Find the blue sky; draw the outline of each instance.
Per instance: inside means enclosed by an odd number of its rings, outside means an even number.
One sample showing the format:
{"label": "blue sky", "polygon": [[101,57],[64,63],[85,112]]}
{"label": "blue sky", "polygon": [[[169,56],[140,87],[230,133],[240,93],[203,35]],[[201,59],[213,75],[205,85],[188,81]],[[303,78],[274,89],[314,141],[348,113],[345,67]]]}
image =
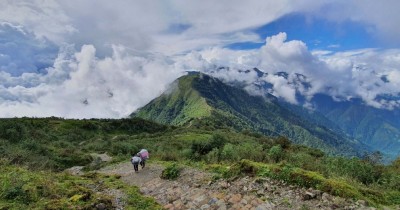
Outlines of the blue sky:
{"label": "blue sky", "polygon": [[[228,66],[233,71],[219,71],[215,76],[227,81],[240,80],[250,85],[245,89],[255,94],[260,94],[251,85],[258,81],[255,74],[244,75],[234,70],[256,68],[272,73],[284,71],[290,74],[288,78],[269,76],[261,79],[274,87],[269,92],[291,103],[297,104],[295,94],[301,94],[309,100],[317,93],[329,94],[336,99],[361,98],[365,104],[379,108],[391,109],[400,107],[399,93],[400,87],[400,12],[400,1],[396,0],[339,0],[335,1],[305,0],[247,0],[207,0],[199,1],[165,0],[144,1],[140,0],[121,0],[117,1],[101,0],[70,0],[66,1],[48,0],[1,0],[0,5],[0,117],[29,116],[57,116],[71,118],[89,118],[93,117],[116,118],[125,117],[165,91],[174,80],[190,69],[210,73],[218,66]],[[298,73],[306,75],[313,88],[308,89],[295,85],[294,76]]]}
{"label": "blue sky", "polygon": [[[263,38],[274,35],[280,32],[286,32],[288,35],[288,40],[301,40],[306,43],[310,50],[323,50],[338,51],[359,49],[366,48],[384,48],[389,47],[383,43],[379,43],[379,40],[370,33],[368,33],[368,25],[352,21],[344,21],[339,23],[316,17],[311,17],[304,14],[289,14],[263,26],[250,30]],[[243,43],[233,43],[227,46],[232,49],[253,49],[258,48],[265,44],[265,42],[247,42]],[[392,45],[391,47],[396,47]]]}

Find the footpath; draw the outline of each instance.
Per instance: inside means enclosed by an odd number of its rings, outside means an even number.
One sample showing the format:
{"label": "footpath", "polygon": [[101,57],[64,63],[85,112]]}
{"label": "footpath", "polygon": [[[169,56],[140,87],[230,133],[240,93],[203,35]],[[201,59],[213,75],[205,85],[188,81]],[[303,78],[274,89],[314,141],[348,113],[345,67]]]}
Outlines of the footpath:
{"label": "footpath", "polygon": [[137,173],[135,173],[130,162],[126,162],[106,167],[99,170],[98,173],[109,174],[115,174],[121,176],[121,180],[130,185],[138,186],[144,195],[153,197],[166,209],[176,210],[181,209],[210,209],[214,210],[235,209],[241,210],[298,209],[304,210],[309,209],[375,209],[362,200],[355,202],[351,200],[338,197],[313,189],[306,189],[286,184],[280,181],[272,180],[267,178],[243,177],[232,180],[228,180],[220,179],[216,181],[212,181],[212,174],[192,168],[185,167],[177,180],[165,180],[160,178],[163,166],[151,163]]}

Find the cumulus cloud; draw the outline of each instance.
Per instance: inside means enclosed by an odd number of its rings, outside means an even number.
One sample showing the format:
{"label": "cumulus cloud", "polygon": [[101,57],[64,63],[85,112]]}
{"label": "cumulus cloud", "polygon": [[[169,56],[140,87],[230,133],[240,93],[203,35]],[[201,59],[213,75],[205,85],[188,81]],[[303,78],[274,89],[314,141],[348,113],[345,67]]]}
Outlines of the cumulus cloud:
{"label": "cumulus cloud", "polygon": [[[400,93],[399,79],[400,59],[400,50],[387,50],[369,49],[341,52],[310,52],[305,43],[297,40],[287,41],[285,32],[266,38],[266,44],[257,50],[243,51],[238,51],[220,48],[209,49],[187,55],[192,56],[186,64],[197,62],[195,68],[230,82],[238,81],[248,85],[246,89],[255,94],[261,94],[270,93],[287,101],[296,104],[298,95],[302,96],[309,102],[316,93],[323,93],[331,96],[337,100],[348,100],[352,98],[361,98],[366,104],[374,107],[391,109],[399,106],[398,97]],[[258,76],[255,71],[238,71],[252,68],[256,67],[269,74]],[[263,89],[253,88],[254,84],[260,85],[264,82],[271,84]],[[245,64],[241,62],[242,58],[247,58]],[[388,99],[381,100],[382,96],[389,96]],[[231,68],[218,68],[222,66]],[[282,75],[278,72],[288,73]]]}
{"label": "cumulus cloud", "polygon": [[129,48],[163,53],[171,55],[212,46],[221,46],[238,42],[257,42],[261,41],[260,37],[251,30],[275,20],[291,12],[302,11],[310,8],[319,7],[320,3],[312,3],[308,0],[296,1],[296,3],[289,1],[275,1],[271,0],[265,1],[251,0],[244,3],[239,0],[225,0],[216,2],[211,0],[190,3],[180,0],[158,1],[123,0],[116,2],[104,0],[90,0],[86,1],[74,0],[69,1],[39,0],[28,1],[24,0],[7,0],[0,3],[1,10],[0,19],[25,26],[28,30],[41,37],[46,37],[56,43],[66,42],[75,44],[79,47],[85,44],[91,44],[95,46],[98,54],[106,55],[113,44],[123,45]]}
{"label": "cumulus cloud", "polygon": [[[346,100],[357,97],[363,99],[366,104],[380,108],[392,108],[400,106],[399,101],[382,96],[399,96],[400,82],[400,50],[386,50],[366,49],[357,51],[316,53],[310,52],[304,43],[296,40],[286,41],[286,33],[281,33],[267,38],[264,46],[257,50],[240,51],[223,48],[210,48],[200,51],[193,51],[185,55],[167,56],[133,51],[122,45],[112,45],[112,55],[101,58],[96,55],[96,48],[92,45],[85,45],[77,52],[72,44],[63,46],[53,64],[45,70],[47,74],[33,73],[24,73],[18,76],[14,76],[6,72],[0,72],[0,111],[2,117],[25,116],[58,116],[74,118],[95,117],[124,117],[162,93],[172,81],[187,71],[194,70],[205,72],[229,82],[240,82],[250,93],[259,95],[270,93],[291,103],[297,104],[299,94],[310,100],[317,93],[325,93],[339,100]],[[253,70],[254,66],[267,73],[262,75]]]}
{"label": "cumulus cloud", "polygon": [[[288,14],[299,13],[336,22],[353,21],[362,23],[372,35],[385,39],[390,43],[400,43],[400,31],[397,25],[400,18],[396,9],[397,1],[389,0],[384,3],[372,1],[314,1],[310,0],[292,1],[247,1],[233,0],[190,2],[180,0],[158,1],[124,0],[113,2],[104,0],[72,1],[39,0],[2,0],[0,4],[0,117],[25,116],[54,116],[81,118],[86,117],[124,117],[164,91],[168,84],[188,70],[196,70],[212,74],[227,82],[241,82],[250,93],[259,95],[270,93],[291,103],[299,103],[298,96],[303,96],[309,101],[317,93],[326,93],[339,100],[361,97],[366,104],[380,108],[400,107],[399,95],[400,83],[400,50],[361,49],[343,52],[323,51],[310,51],[302,40],[287,40],[287,33],[280,33],[263,39],[253,30]],[[260,49],[248,50],[234,50],[223,47],[238,42],[252,42],[265,43]],[[269,74],[261,75],[255,71],[244,71],[256,67]],[[281,76],[281,71],[288,73]]]}
{"label": "cumulus cloud", "polygon": [[388,0],[381,2],[371,0],[363,1],[328,1],[300,0],[295,2],[287,0],[278,1],[270,0],[263,1],[253,0],[247,1],[233,0],[190,2],[179,0],[157,1],[123,0],[116,2],[104,0],[89,0],[85,1],[75,0],[66,1],[44,0],[5,0],[0,2],[1,13],[0,20],[22,25],[37,36],[45,37],[58,44],[65,42],[74,43],[79,47],[85,44],[91,44],[95,46],[98,54],[103,54],[103,56],[112,51],[111,46],[117,44],[123,45],[129,48],[166,53],[170,55],[200,49],[211,46],[223,46],[231,43],[251,41],[256,43],[263,40],[251,30],[276,20],[288,14],[297,13],[305,14],[310,17],[315,17],[336,22],[352,21],[364,24],[366,29],[374,36],[382,37],[382,40],[390,40],[390,43],[400,43],[400,31],[397,24],[400,17],[398,12],[399,2],[395,0]]}
{"label": "cumulus cloud", "polygon": [[[17,85],[6,87],[0,85],[0,111],[2,117],[27,116],[58,116],[72,118],[89,118],[93,117],[110,118],[126,117],[133,111],[142,106],[158,95],[176,78],[184,73],[165,57],[161,56],[145,57],[131,53],[125,48],[121,46],[113,46],[112,56],[101,59],[95,56],[95,46],[85,44],[79,52],[74,52],[72,48],[67,47],[60,53],[53,66],[48,68],[49,74],[39,76],[38,80],[46,83],[37,82],[27,87]],[[16,78],[6,74],[0,74],[0,80],[9,80],[15,79],[31,81],[38,74],[25,74]]]}
{"label": "cumulus cloud", "polygon": [[272,90],[271,94],[277,97],[278,97],[282,98],[288,102],[293,104],[297,104],[298,102],[296,98],[296,89],[290,85],[290,84],[286,78],[280,76],[272,75],[268,75],[263,79],[267,82],[272,84],[274,86],[270,89]]}

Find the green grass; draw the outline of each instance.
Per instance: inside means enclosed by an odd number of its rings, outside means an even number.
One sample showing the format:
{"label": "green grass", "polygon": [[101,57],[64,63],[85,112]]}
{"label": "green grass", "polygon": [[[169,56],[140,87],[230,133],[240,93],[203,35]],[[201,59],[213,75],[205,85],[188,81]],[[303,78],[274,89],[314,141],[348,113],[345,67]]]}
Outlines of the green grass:
{"label": "green grass", "polygon": [[31,171],[25,168],[6,164],[3,160],[0,170],[0,209],[93,209],[96,204],[103,203],[107,209],[112,209],[112,197],[104,193],[103,189],[119,189],[126,193],[127,197],[126,201],[129,205],[129,209],[162,209],[160,205],[156,203],[154,199],[141,195],[137,187],[130,187],[124,184],[115,176],[102,175],[94,173],[90,173],[82,177],[73,176],[63,173],[57,173],[46,171]]}
{"label": "green grass", "polygon": [[125,191],[127,195],[127,201],[126,199],[127,204],[125,209],[130,210],[140,210],[144,209],[153,210],[159,210],[163,209],[161,205],[156,202],[153,198],[144,196],[141,194],[138,187],[132,186],[134,187],[128,187]]}
{"label": "green grass", "polygon": [[152,120],[167,124],[176,125],[183,125],[190,121],[194,119],[208,117],[211,115],[212,108],[208,105],[205,99],[197,91],[192,88],[192,81],[194,78],[194,76],[187,76],[189,77],[184,77],[172,85],[172,90],[168,91],[162,95],[162,97],[157,98],[152,101],[152,105],[145,107],[141,108],[137,113],[133,113],[134,116],[141,117]]}

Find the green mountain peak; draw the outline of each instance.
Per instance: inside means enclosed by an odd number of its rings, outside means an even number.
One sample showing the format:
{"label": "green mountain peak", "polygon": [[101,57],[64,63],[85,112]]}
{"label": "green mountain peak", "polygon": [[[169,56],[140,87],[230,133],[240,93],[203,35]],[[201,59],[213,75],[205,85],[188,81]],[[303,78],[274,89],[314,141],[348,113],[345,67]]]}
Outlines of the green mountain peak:
{"label": "green mountain peak", "polygon": [[202,78],[202,74],[198,73],[191,73],[188,75],[182,76],[172,83],[167,91],[166,91],[160,96],[153,100],[147,105],[146,105],[130,115],[143,118],[166,124],[177,125],[182,125],[191,120],[211,116],[211,112],[212,108],[208,105],[205,99],[193,86],[194,82]]}
{"label": "green mountain peak", "polygon": [[224,83],[220,80],[205,74],[192,72],[187,75],[178,78],[170,87],[166,92],[132,114],[133,116],[155,121],[163,124],[193,126],[211,129],[220,128],[227,128],[239,131],[249,130],[271,136],[285,136],[295,143],[309,146],[321,149],[330,154],[359,155],[360,150],[366,149],[359,142],[351,140],[317,123],[301,117],[295,113],[281,106],[272,95],[262,96],[257,96],[251,95],[244,90]]}

